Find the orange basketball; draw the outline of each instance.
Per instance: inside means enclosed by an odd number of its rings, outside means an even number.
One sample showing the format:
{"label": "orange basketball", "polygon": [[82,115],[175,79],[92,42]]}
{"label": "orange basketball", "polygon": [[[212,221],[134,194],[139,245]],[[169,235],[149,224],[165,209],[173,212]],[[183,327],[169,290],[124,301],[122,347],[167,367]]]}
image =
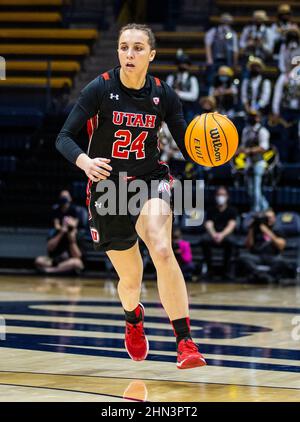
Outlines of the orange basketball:
{"label": "orange basketball", "polygon": [[238,147],[238,133],[236,128],[232,122],[227,117],[216,112],[212,113],[205,113],[194,118],[188,126],[185,135],[185,147],[192,160],[201,165],[209,167],[219,166],[229,161],[235,153]]}

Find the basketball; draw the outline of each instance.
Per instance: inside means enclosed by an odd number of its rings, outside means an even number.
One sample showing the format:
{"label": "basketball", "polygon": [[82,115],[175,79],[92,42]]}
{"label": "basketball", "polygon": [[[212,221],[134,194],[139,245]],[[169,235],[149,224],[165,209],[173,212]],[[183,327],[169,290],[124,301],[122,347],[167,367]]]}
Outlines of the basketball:
{"label": "basketball", "polygon": [[238,147],[238,133],[236,128],[229,118],[217,112],[212,113],[212,112],[196,116],[189,124],[185,133],[185,146],[188,153],[192,160],[201,165],[209,167],[219,166],[229,161],[235,153]]}

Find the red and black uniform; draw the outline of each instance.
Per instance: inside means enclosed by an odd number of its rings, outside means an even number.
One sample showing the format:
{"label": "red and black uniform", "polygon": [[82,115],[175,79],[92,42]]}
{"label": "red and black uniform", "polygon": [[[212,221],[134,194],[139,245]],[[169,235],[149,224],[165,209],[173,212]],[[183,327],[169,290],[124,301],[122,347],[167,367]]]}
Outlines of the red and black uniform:
{"label": "red and black uniform", "polygon": [[[137,178],[149,181],[154,180],[164,180],[169,181],[170,177],[167,166],[159,161],[160,153],[157,134],[163,121],[166,122],[173,137],[185,158],[189,159],[184,144],[184,136],[186,128],[186,123],[183,117],[181,102],[175,92],[164,82],[147,74],[144,87],[138,90],[129,89],[122,84],[120,78],[120,66],[96,78],[83,89],[78,100],[67,119],[56,141],[56,147],[70,162],[75,163],[79,155],[83,152],[76,142],[76,137],[81,128],[86,124],[89,136],[89,144],[87,148],[87,154],[92,158],[109,158],[112,169],[110,179],[117,180],[120,172],[126,172],[129,179]],[[95,183],[90,182],[88,186],[88,194],[90,205],[91,219],[90,224],[94,242],[96,248],[123,250],[133,246],[137,239],[137,235],[134,226],[136,221],[129,215],[113,215],[99,216],[95,209],[94,203],[97,196]]]}

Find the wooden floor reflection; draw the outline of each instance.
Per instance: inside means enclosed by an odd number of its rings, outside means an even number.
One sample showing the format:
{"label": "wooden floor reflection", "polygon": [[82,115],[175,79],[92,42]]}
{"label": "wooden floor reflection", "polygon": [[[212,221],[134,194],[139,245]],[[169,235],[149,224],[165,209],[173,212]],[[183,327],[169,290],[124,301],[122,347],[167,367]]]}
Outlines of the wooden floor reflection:
{"label": "wooden floor reflection", "polygon": [[180,371],[176,369],[174,340],[171,327],[159,301],[155,282],[144,282],[142,297],[146,312],[146,328],[150,344],[149,359],[143,362],[133,362],[127,356],[124,347],[124,324],[122,311],[117,298],[115,282],[108,280],[94,280],[0,276],[0,401],[160,401],[200,402],[209,401],[300,401],[300,345],[298,324],[300,320],[300,289],[296,287],[260,286],[229,284],[188,284],[194,336],[208,362],[208,366],[192,370]]}

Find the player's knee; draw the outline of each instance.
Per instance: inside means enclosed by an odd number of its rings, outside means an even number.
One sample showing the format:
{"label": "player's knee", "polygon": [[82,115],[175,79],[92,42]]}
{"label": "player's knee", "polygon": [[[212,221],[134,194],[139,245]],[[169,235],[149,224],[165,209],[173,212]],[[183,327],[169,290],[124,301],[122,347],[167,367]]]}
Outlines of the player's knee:
{"label": "player's knee", "polygon": [[151,254],[155,259],[156,260],[166,261],[170,259],[171,258],[173,253],[171,247],[166,243],[162,241],[159,241],[152,245],[151,250]]}
{"label": "player's knee", "polygon": [[119,279],[118,289],[122,288],[130,291],[135,291],[140,288],[142,280],[142,274],[137,274],[127,277],[123,277]]}

